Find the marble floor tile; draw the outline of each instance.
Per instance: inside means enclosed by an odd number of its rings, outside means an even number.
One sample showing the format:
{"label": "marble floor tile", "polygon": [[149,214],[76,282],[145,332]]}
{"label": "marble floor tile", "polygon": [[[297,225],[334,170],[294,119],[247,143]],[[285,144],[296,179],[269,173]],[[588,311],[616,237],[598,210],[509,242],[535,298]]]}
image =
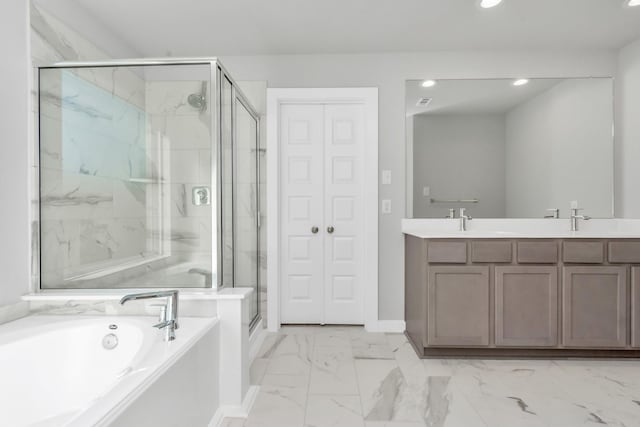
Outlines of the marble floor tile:
{"label": "marble floor tile", "polygon": [[324,347],[316,346],[312,362],[312,367],[310,375],[309,393],[314,394],[349,395],[358,395],[359,393],[354,362],[350,348],[328,347]]}
{"label": "marble floor tile", "polygon": [[308,427],[364,427],[364,422],[361,410],[360,397],[357,395],[352,396],[338,395],[309,395],[307,403],[305,426]]}
{"label": "marble floor tile", "polygon": [[252,363],[250,367],[250,384],[255,385],[260,385],[265,374],[269,360],[265,358],[256,358]]}
{"label": "marble floor tile", "polygon": [[350,348],[350,337],[348,332],[346,331],[332,329],[315,332],[314,341],[314,346],[335,346],[345,348]]}
{"label": "marble floor tile", "polygon": [[307,394],[304,389],[296,388],[287,388],[262,385],[257,397],[245,422],[245,427],[301,427],[304,423]]}
{"label": "marble floor tile", "polygon": [[326,426],[385,427],[567,427],[589,426],[640,427],[640,361],[602,360],[493,360],[468,359],[419,359],[403,334],[370,334],[357,327],[296,327],[285,327],[278,333],[268,335],[251,367],[251,382],[262,386],[248,419],[225,419],[223,427],[322,427]]}
{"label": "marble floor tile", "polygon": [[288,375],[266,374],[265,375],[262,380],[262,385],[268,387],[272,387],[296,390],[307,393],[309,383],[309,375]]}
{"label": "marble floor tile", "polygon": [[244,418],[225,418],[220,426],[221,427],[244,427],[246,419]]}
{"label": "marble floor tile", "polygon": [[313,347],[313,336],[305,334],[295,334],[293,335],[286,335],[284,339],[274,349],[267,365],[266,372],[272,374],[277,374],[300,375],[308,374],[311,368],[311,358]]}

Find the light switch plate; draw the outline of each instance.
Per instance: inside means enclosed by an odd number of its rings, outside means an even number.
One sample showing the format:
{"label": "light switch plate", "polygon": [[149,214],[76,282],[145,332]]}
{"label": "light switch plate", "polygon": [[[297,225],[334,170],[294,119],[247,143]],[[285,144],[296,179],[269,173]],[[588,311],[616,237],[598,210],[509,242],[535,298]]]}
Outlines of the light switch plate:
{"label": "light switch plate", "polygon": [[383,200],[382,201],[382,213],[385,214],[390,214],[391,212],[391,200],[387,199]]}
{"label": "light switch plate", "polygon": [[382,173],[382,184],[385,185],[390,185],[391,183],[391,170],[383,170]]}
{"label": "light switch plate", "polygon": [[429,186],[425,186],[424,188],[423,186],[423,196],[425,197],[429,197],[430,195],[430,188]]}

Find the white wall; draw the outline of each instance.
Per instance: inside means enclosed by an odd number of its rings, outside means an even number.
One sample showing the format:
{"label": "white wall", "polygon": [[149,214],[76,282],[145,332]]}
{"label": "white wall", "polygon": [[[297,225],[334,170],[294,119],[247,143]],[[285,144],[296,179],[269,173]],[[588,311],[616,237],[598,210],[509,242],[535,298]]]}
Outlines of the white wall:
{"label": "white wall", "polygon": [[588,215],[595,217],[612,217],[613,157],[613,140],[612,136],[613,110],[612,102],[613,82],[609,79],[584,79],[564,81],[512,110],[506,116],[506,181],[507,217],[543,217],[547,208],[559,208],[561,217],[568,217],[571,201],[576,200]]}
{"label": "white wall", "polygon": [[616,141],[616,217],[640,218],[640,80],[640,39],[622,49],[618,59],[618,71],[616,83]]}
{"label": "white wall", "polygon": [[233,56],[220,58],[236,80],[267,80],[270,87],[379,87],[379,169],[391,169],[393,174],[392,185],[380,185],[379,198],[392,200],[393,214],[380,216],[379,289],[379,314],[381,319],[403,319],[404,303],[404,242],[400,227],[401,219],[405,217],[406,188],[405,173],[405,83],[406,79],[443,78],[508,78],[516,76],[543,77],[609,76],[615,73],[616,53],[609,51],[568,51],[548,52],[526,51],[511,52],[483,51],[445,51],[417,54],[313,55],[257,56]]}
{"label": "white wall", "polygon": [[[449,208],[467,207],[471,216],[483,218],[500,218],[505,216],[505,114],[463,114],[459,115],[414,115],[413,166],[413,210],[415,218],[441,218],[447,215]],[[429,198],[446,199],[480,199],[480,204],[431,204]],[[423,189],[426,185],[430,187],[430,196],[423,196]]]}
{"label": "white wall", "polygon": [[24,1],[3,2],[0,17],[0,51],[4,57],[0,85],[0,255],[0,306],[18,302],[20,296],[28,290],[29,278],[29,189],[29,111],[28,107],[29,85],[28,2]]}

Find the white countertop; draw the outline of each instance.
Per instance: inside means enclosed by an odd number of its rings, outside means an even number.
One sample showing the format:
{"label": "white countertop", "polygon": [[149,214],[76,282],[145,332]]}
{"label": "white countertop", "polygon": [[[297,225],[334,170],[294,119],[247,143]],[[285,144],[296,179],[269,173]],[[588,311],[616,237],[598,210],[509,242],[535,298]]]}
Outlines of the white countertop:
{"label": "white countertop", "polygon": [[474,219],[467,222],[467,231],[459,231],[460,219],[402,219],[402,232],[407,235],[428,239],[473,238],[580,238],[640,238],[640,220],[634,219],[594,219],[587,221],[579,220],[579,231],[574,232],[570,231],[570,219]]}
{"label": "white countertop", "polygon": [[[103,289],[87,290],[83,289],[65,290],[41,290],[43,291],[27,294],[22,296],[22,300],[27,301],[96,301],[113,300],[118,301],[125,295],[134,293],[158,291],[164,291],[175,288],[150,288],[148,289]],[[183,289],[177,288],[180,291],[179,296],[180,300],[213,300],[246,299],[254,289],[249,288],[228,288],[218,289],[204,288],[200,289],[194,288],[189,288]]]}

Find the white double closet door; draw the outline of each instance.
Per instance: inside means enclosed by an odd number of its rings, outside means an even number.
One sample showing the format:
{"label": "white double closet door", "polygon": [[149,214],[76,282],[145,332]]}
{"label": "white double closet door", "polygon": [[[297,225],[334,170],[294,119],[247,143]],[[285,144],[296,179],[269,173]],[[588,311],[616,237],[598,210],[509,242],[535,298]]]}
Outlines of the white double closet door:
{"label": "white double closet door", "polygon": [[280,319],[282,324],[364,324],[364,274],[363,167],[365,136],[365,112],[362,104],[283,104],[280,113],[280,136],[281,252]]}

